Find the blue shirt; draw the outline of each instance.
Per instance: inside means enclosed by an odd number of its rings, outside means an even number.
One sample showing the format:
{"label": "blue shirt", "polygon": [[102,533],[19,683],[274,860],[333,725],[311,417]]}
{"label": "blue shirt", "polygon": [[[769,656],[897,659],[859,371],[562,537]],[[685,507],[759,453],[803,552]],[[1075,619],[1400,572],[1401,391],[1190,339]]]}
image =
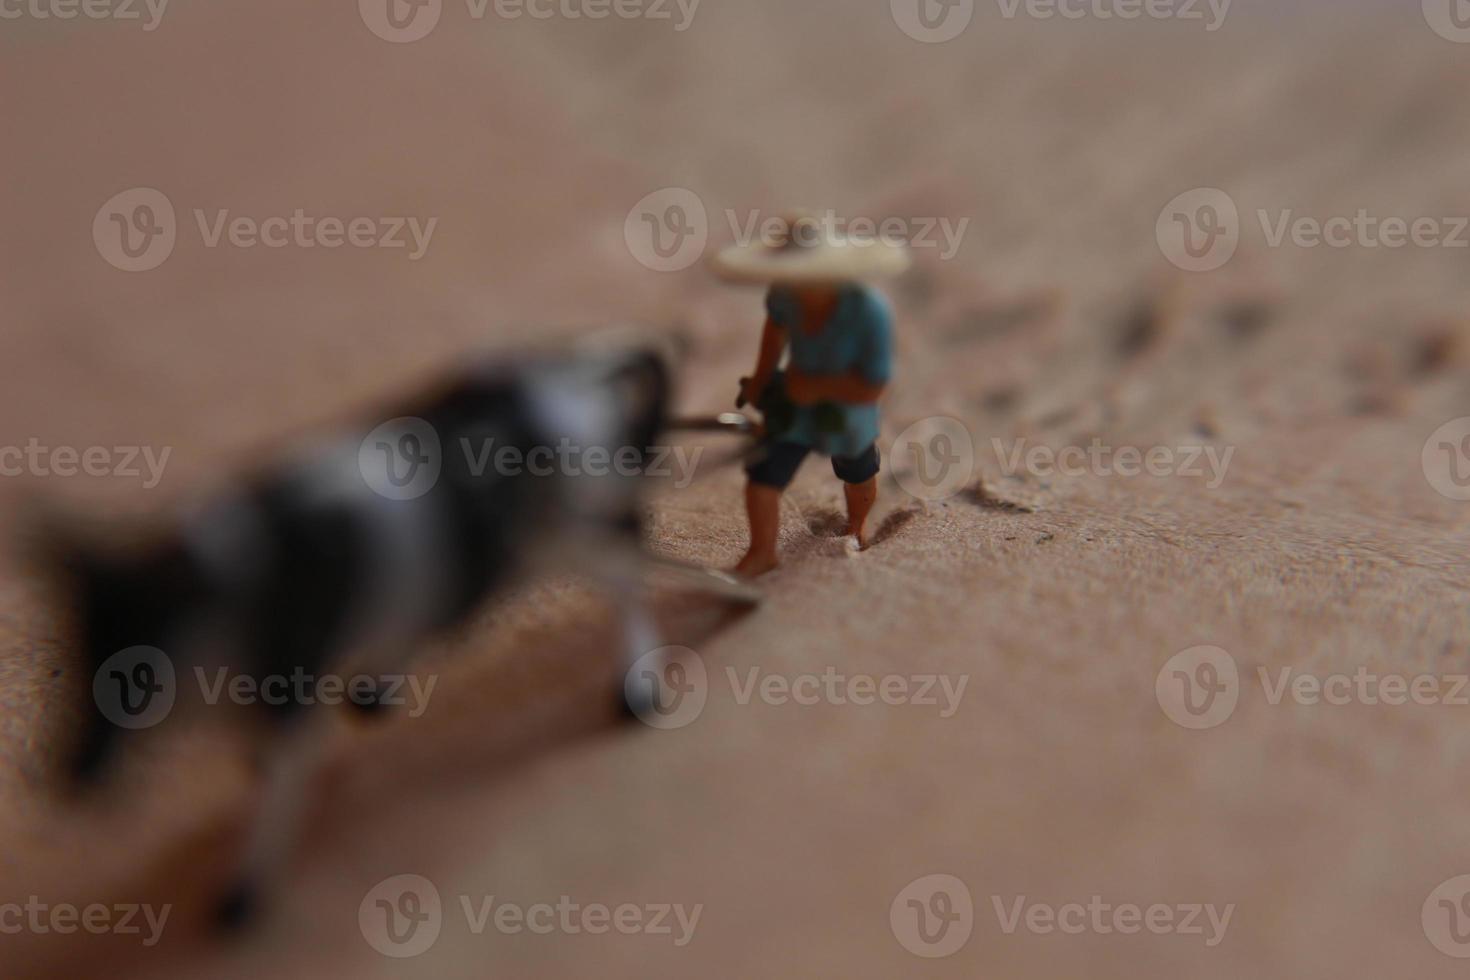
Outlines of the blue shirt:
{"label": "blue shirt", "polygon": [[[804,311],[795,296],[783,287],[774,287],[767,296],[767,310],[772,321],[786,331],[791,368],[812,375],[858,374],[873,385],[886,385],[891,378],[893,317],[887,302],[876,292],[863,285],[844,285],[832,314],[820,330],[812,334],[804,328]],[[793,424],[785,431],[771,434],[775,439],[805,445],[828,456],[850,457],[862,454],[879,436],[878,404],[824,403],[796,407]],[[819,417],[837,421],[838,425],[818,424]]]}

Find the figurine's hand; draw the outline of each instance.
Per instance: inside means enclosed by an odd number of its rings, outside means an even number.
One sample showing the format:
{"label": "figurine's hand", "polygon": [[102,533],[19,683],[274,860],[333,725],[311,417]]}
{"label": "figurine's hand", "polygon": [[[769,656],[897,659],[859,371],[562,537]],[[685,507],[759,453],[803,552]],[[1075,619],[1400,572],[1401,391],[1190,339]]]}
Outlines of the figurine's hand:
{"label": "figurine's hand", "polygon": [[758,403],[763,392],[770,379],[761,379],[750,377],[743,377],[740,382],[740,393],[736,403],[736,408],[743,408],[746,404],[753,405]]}
{"label": "figurine's hand", "polygon": [[823,394],[821,378],[807,375],[800,372],[789,370],[786,377],[786,391],[789,398],[793,403],[799,406],[809,406],[825,399]]}

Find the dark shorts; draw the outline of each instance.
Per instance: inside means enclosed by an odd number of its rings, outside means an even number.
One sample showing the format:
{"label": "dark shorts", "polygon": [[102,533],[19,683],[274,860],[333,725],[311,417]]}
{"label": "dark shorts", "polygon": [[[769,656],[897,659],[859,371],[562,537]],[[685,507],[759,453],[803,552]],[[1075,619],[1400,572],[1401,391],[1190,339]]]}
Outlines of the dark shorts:
{"label": "dark shorts", "polygon": [[[778,441],[765,443],[758,449],[755,457],[746,467],[747,476],[754,483],[782,490],[788,486],[808,454],[812,451],[810,447],[795,443]],[[847,484],[861,484],[876,476],[880,469],[879,455],[875,443],[855,457],[832,457],[833,471],[838,478]]]}

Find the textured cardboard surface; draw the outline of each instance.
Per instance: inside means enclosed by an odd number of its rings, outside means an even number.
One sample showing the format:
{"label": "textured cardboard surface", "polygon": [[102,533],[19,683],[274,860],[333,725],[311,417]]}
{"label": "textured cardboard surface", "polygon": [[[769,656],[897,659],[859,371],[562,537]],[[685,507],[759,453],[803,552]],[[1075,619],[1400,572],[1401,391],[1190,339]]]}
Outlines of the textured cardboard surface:
{"label": "textured cardboard surface", "polygon": [[[176,6],[151,34],[125,24],[20,20],[0,34],[6,157],[0,244],[7,384],[0,386],[0,443],[173,448],[158,488],[119,478],[0,480],[6,526],[24,529],[21,500],[34,493],[96,515],[153,515],[232,479],[319,426],[413,386],[467,353],[632,321],[682,338],[682,409],[723,411],[754,356],[761,297],[720,287],[698,268],[660,275],[633,261],[622,228],[640,197],[672,185],[696,191],[725,241],[725,210],[831,207],[847,215],[971,218],[959,255],[919,254],[917,271],[892,289],[900,324],[898,381],[886,403],[886,438],[926,415],[954,415],[974,433],[979,469],[970,491],[925,508],[885,478],[877,546],[853,557],[838,537],[841,490],[812,462],[786,499],[782,567],[751,616],[663,589],[658,606],[669,640],[698,649],[712,677],[704,714],[676,733],[618,726],[606,694],[616,677],[609,614],[595,593],[570,580],[529,583],[424,657],[439,685],[429,713],[366,729],[339,719],[309,834],[277,912],[256,936],[222,945],[203,933],[197,907],[227,870],[253,786],[244,746],[204,718],[170,738],[143,739],[123,785],[86,805],[58,798],[50,771],[80,678],[38,593],[12,560],[0,585],[0,898],[177,904],[161,944],[32,933],[0,939],[8,973],[216,976],[1454,976],[1461,967],[1426,940],[1420,908],[1438,883],[1470,870],[1462,781],[1470,751],[1462,707],[1270,704],[1256,672],[1466,674],[1466,511],[1425,482],[1420,449],[1437,426],[1466,412],[1463,250],[1267,247],[1254,213],[1465,215],[1463,105],[1470,50],[1436,37],[1413,6],[1239,3],[1218,32],[1183,22],[1007,19],[985,4],[962,39],[931,47],[903,36],[882,3],[704,3],[686,32],[667,22],[472,19],[454,3],[433,35],[413,45],[379,41],[348,5],[265,2]],[[204,248],[193,209],[263,217],[303,208],[317,215],[438,216],[430,252]],[[457,906],[496,901],[704,905],[692,943],[651,935],[471,934]],[[1235,904],[1223,943],[1186,936],[1004,933],[993,907],[1027,901]],[[1087,446],[1095,436],[1112,446],[1234,448],[1225,480],[1106,476],[1007,479],[991,442]],[[728,676],[823,674],[966,677],[960,707],[739,704]],[[653,548],[693,561],[729,565],[743,547],[739,473],[727,467],[653,501]],[[1248,228],[1235,261],[1208,276],[1176,273],[1155,245],[1154,222],[1170,197],[1197,186],[1228,189]],[[101,202],[135,185],[164,189],[181,215],[180,244],[160,269],[128,276],[101,262],[88,230]],[[357,906],[377,881],[406,872],[433,879],[449,911],[439,942],[415,960],[381,958],[362,939]],[[1243,678],[1235,715],[1208,732],[1176,727],[1155,701],[1155,678],[1171,655],[1204,643],[1230,651]],[[937,872],[961,878],[976,904],[972,939],[947,960],[910,956],[889,927],[889,905],[910,881]]]}

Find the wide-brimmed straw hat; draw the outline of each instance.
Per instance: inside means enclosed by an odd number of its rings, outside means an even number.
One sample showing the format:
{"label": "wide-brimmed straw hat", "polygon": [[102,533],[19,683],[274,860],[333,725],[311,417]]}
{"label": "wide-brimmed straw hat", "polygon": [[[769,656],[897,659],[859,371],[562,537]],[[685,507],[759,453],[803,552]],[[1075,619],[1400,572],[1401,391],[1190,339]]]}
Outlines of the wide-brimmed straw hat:
{"label": "wide-brimmed straw hat", "polygon": [[905,245],[880,236],[856,236],[839,232],[834,221],[822,219],[806,211],[786,215],[777,226],[747,243],[733,245],[717,253],[711,264],[715,273],[723,279],[733,282],[785,285],[819,285],[878,280],[900,275],[909,268],[910,258]]}

